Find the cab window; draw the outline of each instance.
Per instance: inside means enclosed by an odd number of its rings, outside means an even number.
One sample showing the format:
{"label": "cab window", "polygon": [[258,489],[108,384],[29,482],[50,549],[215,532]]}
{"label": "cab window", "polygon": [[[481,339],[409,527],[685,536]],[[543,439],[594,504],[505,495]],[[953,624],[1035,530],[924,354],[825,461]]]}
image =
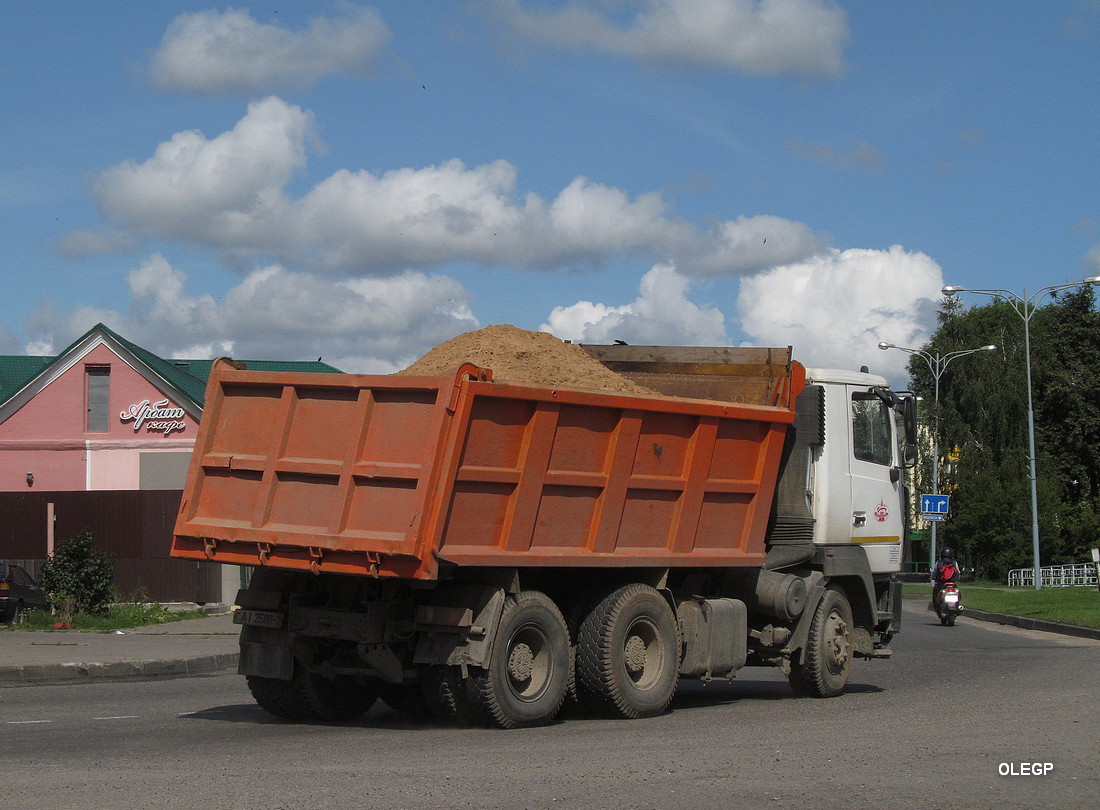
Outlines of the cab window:
{"label": "cab window", "polygon": [[853,452],[856,459],[889,466],[892,462],[892,439],[890,427],[892,412],[888,405],[872,392],[854,393],[852,400],[853,438]]}

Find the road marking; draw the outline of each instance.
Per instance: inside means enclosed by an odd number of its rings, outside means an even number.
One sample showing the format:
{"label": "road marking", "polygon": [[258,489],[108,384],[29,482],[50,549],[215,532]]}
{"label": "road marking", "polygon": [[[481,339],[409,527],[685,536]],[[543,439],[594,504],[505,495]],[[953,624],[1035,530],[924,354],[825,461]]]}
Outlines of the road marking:
{"label": "road marking", "polygon": [[12,725],[27,724],[48,724],[54,722],[51,720],[25,720],[21,721],[6,721],[6,724]]}
{"label": "road marking", "polygon": [[123,716],[114,716],[98,717],[92,718],[95,720],[110,720],[133,719],[137,719],[141,716],[131,715],[127,715]]}

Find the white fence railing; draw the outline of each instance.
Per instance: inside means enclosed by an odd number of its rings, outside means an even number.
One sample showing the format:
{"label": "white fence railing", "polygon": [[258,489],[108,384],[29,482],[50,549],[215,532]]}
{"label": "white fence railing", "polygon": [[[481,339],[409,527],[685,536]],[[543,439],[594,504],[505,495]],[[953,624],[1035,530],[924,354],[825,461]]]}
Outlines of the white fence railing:
{"label": "white fence railing", "polygon": [[[1067,565],[1041,567],[1041,585],[1045,587],[1098,586],[1097,567],[1093,562]],[[1034,569],[1030,568],[1009,570],[1008,586],[1034,586]]]}

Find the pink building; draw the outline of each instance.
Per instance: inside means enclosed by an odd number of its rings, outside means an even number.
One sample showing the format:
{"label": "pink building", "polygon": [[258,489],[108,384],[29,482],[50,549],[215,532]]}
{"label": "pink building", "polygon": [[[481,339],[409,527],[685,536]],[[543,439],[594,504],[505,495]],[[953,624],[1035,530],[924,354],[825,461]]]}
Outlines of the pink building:
{"label": "pink building", "polygon": [[[0,504],[4,505],[6,527],[0,528],[0,559],[43,560],[53,547],[54,502],[65,503],[64,493],[88,492],[105,491],[178,491],[183,487],[203,405],[206,381],[213,360],[165,360],[125,339],[100,323],[55,357],[0,356]],[[335,368],[321,362],[244,361],[250,369],[338,372]],[[129,537],[109,541],[133,548],[149,548],[149,537]],[[48,500],[49,516],[37,514]],[[39,523],[47,523],[44,533],[38,531]],[[83,511],[91,511],[85,495]]]}

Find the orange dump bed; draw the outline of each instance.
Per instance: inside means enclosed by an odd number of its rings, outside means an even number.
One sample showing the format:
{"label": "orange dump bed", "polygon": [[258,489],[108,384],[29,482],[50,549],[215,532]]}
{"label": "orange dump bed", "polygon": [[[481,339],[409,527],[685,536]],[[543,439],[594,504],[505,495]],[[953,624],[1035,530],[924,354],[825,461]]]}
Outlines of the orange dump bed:
{"label": "orange dump bed", "polygon": [[760,565],[783,442],[805,374],[794,363],[768,396],[769,406],[493,382],[491,371],[468,365],[451,375],[432,377],[249,372],[218,364],[210,376],[205,407],[173,540],[173,556],[221,562],[388,577],[435,579],[441,566],[627,566]]}

